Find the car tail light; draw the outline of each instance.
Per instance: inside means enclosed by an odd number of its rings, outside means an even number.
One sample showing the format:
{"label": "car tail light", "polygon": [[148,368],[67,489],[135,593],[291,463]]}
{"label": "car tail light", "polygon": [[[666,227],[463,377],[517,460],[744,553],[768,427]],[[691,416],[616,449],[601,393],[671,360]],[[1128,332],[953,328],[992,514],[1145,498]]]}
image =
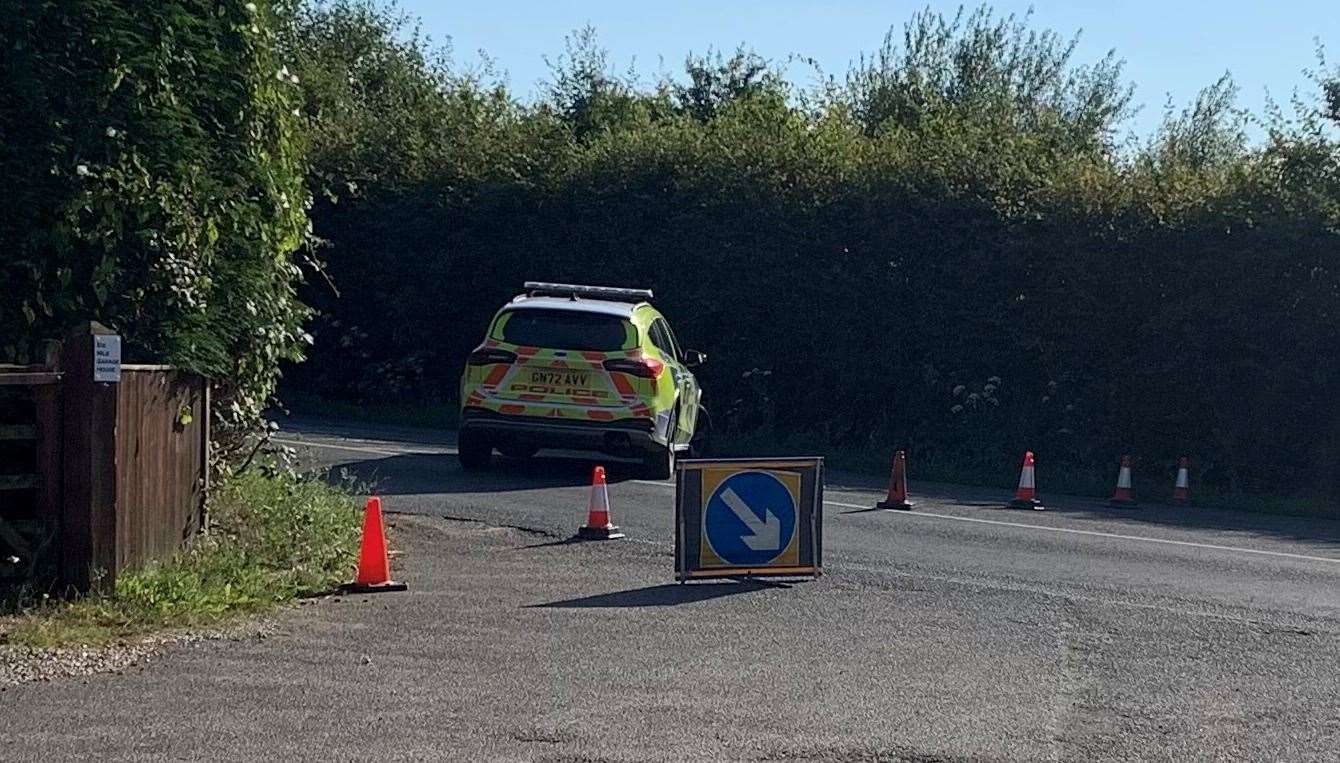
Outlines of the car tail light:
{"label": "car tail light", "polygon": [[473,366],[480,366],[496,364],[512,364],[516,359],[516,354],[505,350],[490,348],[482,348],[474,351],[468,356],[467,364]]}
{"label": "car tail light", "polygon": [[665,367],[661,361],[650,357],[639,357],[641,358],[613,359],[604,361],[603,366],[607,371],[623,373],[642,378],[653,379],[659,378],[663,372]]}

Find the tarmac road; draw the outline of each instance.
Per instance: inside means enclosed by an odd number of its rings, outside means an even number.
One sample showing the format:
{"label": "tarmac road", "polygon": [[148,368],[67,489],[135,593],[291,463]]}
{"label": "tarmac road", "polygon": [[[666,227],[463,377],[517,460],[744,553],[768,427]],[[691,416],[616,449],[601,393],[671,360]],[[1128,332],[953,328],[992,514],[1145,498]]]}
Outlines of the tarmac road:
{"label": "tarmac road", "polygon": [[12,688],[0,695],[0,754],[5,759],[109,758],[563,760],[1336,759],[1340,732],[1340,522],[1154,506],[1128,510],[1046,495],[1045,463],[1038,474],[1048,512],[1000,510],[1008,495],[990,490],[911,484],[918,509],[910,513],[867,510],[880,496],[878,481],[830,473],[825,499],[825,577],[787,587],[733,582],[672,585],[672,484],[623,478],[610,463],[613,515],[630,539],[607,543],[566,543],[584,517],[591,462],[573,458],[509,462],[484,475],[460,472],[448,436],[397,428],[303,422],[288,436],[311,460],[375,486],[397,518],[392,534],[410,593],[314,602],[282,617],[279,634],[259,642],[213,644],[175,651],[132,675]]}
{"label": "tarmac road", "polygon": [[[837,570],[931,574],[948,580],[1011,585],[1035,590],[1194,610],[1210,605],[1285,616],[1340,618],[1340,522],[1155,505],[1120,510],[1092,500],[1047,496],[1044,470],[1039,477],[1048,511],[1002,510],[1010,495],[993,490],[941,485],[913,484],[915,512],[868,511],[884,494],[879,480],[832,472],[827,475],[825,539],[826,559]],[[314,460],[375,489],[394,511],[469,519],[569,537],[584,520],[593,463],[590,459],[542,457],[529,461],[504,461],[494,471],[467,475],[454,460],[450,433],[435,436],[421,431],[301,422],[302,432],[284,436],[285,443],[318,445]],[[629,479],[630,468],[608,461],[614,519],[631,538],[673,546],[673,483]]]}

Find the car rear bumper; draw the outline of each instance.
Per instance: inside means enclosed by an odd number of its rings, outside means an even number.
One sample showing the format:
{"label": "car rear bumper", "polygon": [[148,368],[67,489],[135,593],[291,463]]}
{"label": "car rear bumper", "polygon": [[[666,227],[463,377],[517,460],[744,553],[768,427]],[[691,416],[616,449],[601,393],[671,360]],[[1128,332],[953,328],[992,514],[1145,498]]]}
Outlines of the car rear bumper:
{"label": "car rear bumper", "polygon": [[496,446],[508,445],[595,451],[616,455],[637,455],[655,451],[665,447],[665,442],[657,433],[653,420],[646,418],[628,418],[609,421],[588,421],[508,415],[473,407],[466,407],[461,413],[460,430],[480,434]]}

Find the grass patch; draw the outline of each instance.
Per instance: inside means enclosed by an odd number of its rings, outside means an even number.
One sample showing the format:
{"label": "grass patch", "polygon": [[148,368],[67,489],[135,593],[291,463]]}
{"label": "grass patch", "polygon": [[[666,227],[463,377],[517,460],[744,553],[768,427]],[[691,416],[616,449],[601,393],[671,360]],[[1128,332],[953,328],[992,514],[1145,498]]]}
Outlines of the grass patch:
{"label": "grass patch", "polygon": [[284,394],[284,403],[291,413],[352,421],[360,421],[416,427],[454,429],[459,421],[459,410],[456,402],[444,400],[382,402],[371,401],[365,402],[341,401],[297,393]]}
{"label": "grass patch", "polygon": [[210,531],[170,561],[121,575],[112,592],[93,594],[71,602],[42,602],[13,618],[0,636],[0,642],[37,647],[104,643],[129,639],[159,630],[214,625],[239,616],[264,612],[296,597],[328,591],[349,577],[357,548],[361,517],[357,502],[348,494],[318,481],[285,476],[267,476],[252,472],[232,478],[216,487],[210,502]]}

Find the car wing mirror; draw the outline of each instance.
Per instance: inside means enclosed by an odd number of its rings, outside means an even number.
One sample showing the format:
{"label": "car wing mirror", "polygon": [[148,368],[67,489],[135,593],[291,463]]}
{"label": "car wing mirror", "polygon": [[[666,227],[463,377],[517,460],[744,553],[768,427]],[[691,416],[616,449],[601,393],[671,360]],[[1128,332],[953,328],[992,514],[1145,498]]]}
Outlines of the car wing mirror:
{"label": "car wing mirror", "polygon": [[691,367],[696,367],[706,363],[707,357],[705,353],[695,350],[685,350],[683,354],[683,361],[686,366]]}

